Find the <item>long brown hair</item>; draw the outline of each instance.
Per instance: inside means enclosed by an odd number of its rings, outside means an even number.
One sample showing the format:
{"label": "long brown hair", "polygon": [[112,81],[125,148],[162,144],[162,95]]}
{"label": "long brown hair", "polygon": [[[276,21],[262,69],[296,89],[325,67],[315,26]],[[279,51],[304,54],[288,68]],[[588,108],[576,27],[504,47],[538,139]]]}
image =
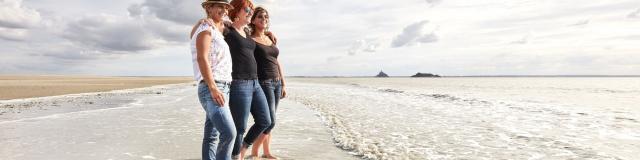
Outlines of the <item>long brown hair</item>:
{"label": "long brown hair", "polygon": [[[266,13],[267,16],[269,16],[269,14],[267,10],[265,8],[261,7],[257,7],[254,9],[254,13],[251,18],[251,23],[248,25],[251,31],[252,36],[257,30],[256,31],[256,27],[253,23],[253,22],[257,15],[258,15],[263,12]],[[267,31],[269,26],[267,23],[267,28],[266,26],[265,31]]]}

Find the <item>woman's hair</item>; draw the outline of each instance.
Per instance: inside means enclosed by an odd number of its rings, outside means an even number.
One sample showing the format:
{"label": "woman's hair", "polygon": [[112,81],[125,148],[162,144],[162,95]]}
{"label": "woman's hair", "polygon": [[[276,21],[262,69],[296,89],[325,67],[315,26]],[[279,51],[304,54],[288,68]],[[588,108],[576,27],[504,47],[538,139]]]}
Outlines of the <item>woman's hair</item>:
{"label": "woman's hair", "polygon": [[230,10],[228,15],[231,20],[234,21],[235,18],[237,18],[237,14],[241,11],[245,9],[245,7],[249,7],[253,9],[254,6],[251,0],[232,0],[230,3],[230,5],[234,8]]}
{"label": "woman's hair", "polygon": [[[263,12],[266,13],[267,16],[269,16],[269,14],[267,10],[265,8],[261,7],[256,7],[254,11],[254,13],[251,18],[251,23],[248,25],[250,29],[251,33],[252,34],[256,34],[254,33],[258,30],[256,30],[256,26],[253,23],[254,19],[260,14]],[[268,29],[268,25],[266,29],[265,27],[265,31],[269,30]]]}
{"label": "woman's hair", "polygon": [[205,14],[207,18],[211,18],[211,16],[208,9],[210,8],[208,7],[210,7],[214,4],[204,4],[203,7]]}

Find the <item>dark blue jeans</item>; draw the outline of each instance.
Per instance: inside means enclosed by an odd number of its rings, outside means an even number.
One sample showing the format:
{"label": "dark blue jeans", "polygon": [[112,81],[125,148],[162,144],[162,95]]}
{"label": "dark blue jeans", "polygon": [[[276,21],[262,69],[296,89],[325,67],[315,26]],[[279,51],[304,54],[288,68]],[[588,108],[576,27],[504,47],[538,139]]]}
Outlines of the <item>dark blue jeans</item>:
{"label": "dark blue jeans", "polygon": [[[271,125],[271,123],[267,101],[263,92],[257,79],[253,80],[233,80],[231,85],[230,96],[230,107],[237,133],[235,144],[233,150],[232,155],[239,155],[239,152],[243,144],[250,146],[257,138],[261,134]],[[249,113],[253,116],[254,122],[243,139],[247,124]]]}
{"label": "dark blue jeans", "polygon": [[[231,160],[231,153],[234,141],[236,137],[236,132],[230,111],[229,106],[221,106],[213,100],[212,96],[206,83],[202,82],[198,84],[198,96],[201,104],[206,113],[206,117],[202,147],[202,160]],[[228,100],[230,87],[228,83],[224,83],[216,82],[216,85],[223,94],[226,102]]]}
{"label": "dark blue jeans", "polygon": [[280,80],[276,80],[271,79],[267,80],[264,80],[260,81],[261,87],[265,94],[269,108],[271,124],[263,133],[268,134],[269,134],[274,127],[275,126],[276,118],[276,112],[282,93],[282,84]]}

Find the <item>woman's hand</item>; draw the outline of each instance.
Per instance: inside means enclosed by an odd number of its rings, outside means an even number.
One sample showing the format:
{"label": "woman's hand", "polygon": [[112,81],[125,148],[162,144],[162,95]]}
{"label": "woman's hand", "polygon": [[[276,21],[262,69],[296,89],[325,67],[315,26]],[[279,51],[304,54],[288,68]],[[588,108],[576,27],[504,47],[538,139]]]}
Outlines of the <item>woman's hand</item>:
{"label": "woman's hand", "polygon": [[273,43],[274,44],[278,45],[277,44],[277,39],[273,32],[269,31],[265,32],[265,34]]}
{"label": "woman's hand", "polygon": [[199,24],[206,24],[210,26],[214,26],[214,23],[212,19],[204,18],[199,20]]}
{"label": "woman's hand", "polygon": [[282,99],[286,98],[287,95],[286,90],[284,86],[282,86],[282,90],[280,99]]}
{"label": "woman's hand", "polygon": [[221,91],[220,91],[216,88],[210,88],[210,93],[214,101],[219,104],[219,107],[224,107],[225,103],[224,97]]}

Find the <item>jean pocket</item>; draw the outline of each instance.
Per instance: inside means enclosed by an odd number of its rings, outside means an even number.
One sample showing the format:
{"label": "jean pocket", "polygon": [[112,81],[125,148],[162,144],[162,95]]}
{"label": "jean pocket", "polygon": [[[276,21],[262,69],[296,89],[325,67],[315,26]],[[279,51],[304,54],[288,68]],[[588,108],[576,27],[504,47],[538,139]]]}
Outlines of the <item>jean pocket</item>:
{"label": "jean pocket", "polygon": [[208,88],[206,84],[201,83],[201,84],[198,85],[198,95],[200,96],[206,93],[207,91],[208,93]]}

